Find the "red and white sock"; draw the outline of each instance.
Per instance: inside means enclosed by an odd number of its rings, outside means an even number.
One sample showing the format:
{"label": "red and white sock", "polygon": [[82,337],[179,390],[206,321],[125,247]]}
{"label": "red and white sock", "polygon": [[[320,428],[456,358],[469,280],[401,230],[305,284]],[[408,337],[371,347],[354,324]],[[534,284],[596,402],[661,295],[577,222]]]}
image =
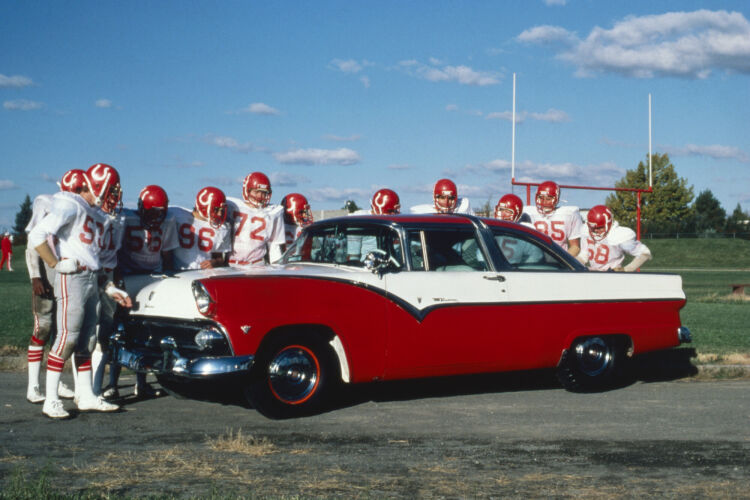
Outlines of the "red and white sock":
{"label": "red and white sock", "polygon": [[53,353],[49,353],[47,363],[46,388],[46,396],[48,400],[55,400],[59,399],[58,392],[58,387],[65,361]]}
{"label": "red and white sock", "polygon": [[76,375],[75,379],[76,387],[76,392],[80,400],[91,398],[95,397],[93,391],[92,385],[91,362],[91,358],[87,355],[82,355],[76,354],[75,356]]}
{"label": "red and white sock", "polygon": [[34,387],[39,385],[39,376],[41,363],[43,356],[43,352],[44,348],[43,345],[37,345],[31,344],[28,348],[28,353],[27,357],[28,361],[28,389],[30,390]]}

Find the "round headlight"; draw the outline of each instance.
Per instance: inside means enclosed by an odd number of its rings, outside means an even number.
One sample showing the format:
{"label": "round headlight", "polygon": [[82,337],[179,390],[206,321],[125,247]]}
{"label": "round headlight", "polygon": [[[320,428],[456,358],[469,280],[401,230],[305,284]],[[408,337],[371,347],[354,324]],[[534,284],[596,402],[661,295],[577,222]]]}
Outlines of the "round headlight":
{"label": "round headlight", "polygon": [[211,315],[213,311],[214,301],[202,283],[198,281],[192,281],[192,290],[196,303],[196,305],[200,313],[206,315]]}
{"label": "round headlight", "polygon": [[211,348],[217,343],[222,342],[224,338],[221,332],[215,329],[211,328],[207,328],[199,331],[196,335],[194,339],[197,346],[202,350],[206,350]]}

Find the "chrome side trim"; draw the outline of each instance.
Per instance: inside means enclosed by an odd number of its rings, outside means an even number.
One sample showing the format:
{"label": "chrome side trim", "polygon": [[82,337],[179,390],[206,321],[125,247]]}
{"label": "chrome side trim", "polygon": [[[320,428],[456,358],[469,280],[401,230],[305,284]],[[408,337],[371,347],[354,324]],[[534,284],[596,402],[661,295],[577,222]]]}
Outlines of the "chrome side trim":
{"label": "chrome side trim", "polygon": [[337,356],[339,362],[341,377],[343,382],[348,383],[350,382],[350,376],[348,362],[344,348],[337,334],[330,342],[330,344],[334,350]]}

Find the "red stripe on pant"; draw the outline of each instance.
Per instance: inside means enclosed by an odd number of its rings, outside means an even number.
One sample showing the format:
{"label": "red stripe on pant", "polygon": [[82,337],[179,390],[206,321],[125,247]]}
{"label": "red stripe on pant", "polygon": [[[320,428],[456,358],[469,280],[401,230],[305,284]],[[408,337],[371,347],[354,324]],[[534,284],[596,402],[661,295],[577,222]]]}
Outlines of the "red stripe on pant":
{"label": "red stripe on pant", "polygon": [[61,273],[60,277],[61,287],[61,307],[62,311],[61,318],[61,325],[58,325],[60,332],[59,340],[57,349],[55,353],[57,356],[61,356],[67,341],[68,334],[67,321],[67,311],[69,298],[67,288],[67,275]]}
{"label": "red stripe on pant", "polygon": [[91,357],[87,355],[76,354],[75,357],[76,368],[79,373],[82,372],[91,371]]}
{"label": "red stripe on pant", "polygon": [[57,372],[62,372],[64,365],[65,361],[60,357],[50,352],[48,356],[47,366],[47,370]]}

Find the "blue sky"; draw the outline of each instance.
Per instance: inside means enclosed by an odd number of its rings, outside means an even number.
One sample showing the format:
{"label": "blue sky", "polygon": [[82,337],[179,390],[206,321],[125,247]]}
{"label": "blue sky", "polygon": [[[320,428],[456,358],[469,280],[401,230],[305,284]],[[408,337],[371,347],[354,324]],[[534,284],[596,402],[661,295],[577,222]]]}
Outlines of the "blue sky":
{"label": "blue sky", "polygon": [[[312,2],[190,1],[8,1],[0,2],[0,226],[11,227],[24,196],[57,191],[54,183],[66,170],[104,161],[121,173],[125,204],[132,207],[142,186],[158,183],[168,191],[172,203],[191,207],[197,190],[211,184],[239,197],[243,177],[251,171],[264,171],[273,180],[273,203],[290,191],[306,194],[314,210],[340,208],[348,198],[366,207],[373,192],[382,186],[397,190],[405,207],[429,202],[434,181],[450,176],[475,207],[510,191],[512,74],[517,73],[516,179],[610,187],[648,153],[648,93],[653,95],[653,152],[668,152],[679,173],[698,192],[710,188],[729,213],[738,203],[750,210],[750,3],[743,1],[644,1],[610,2],[587,0],[461,1],[322,1]],[[606,192],[567,190],[562,193],[566,202],[584,207],[603,202]]]}

